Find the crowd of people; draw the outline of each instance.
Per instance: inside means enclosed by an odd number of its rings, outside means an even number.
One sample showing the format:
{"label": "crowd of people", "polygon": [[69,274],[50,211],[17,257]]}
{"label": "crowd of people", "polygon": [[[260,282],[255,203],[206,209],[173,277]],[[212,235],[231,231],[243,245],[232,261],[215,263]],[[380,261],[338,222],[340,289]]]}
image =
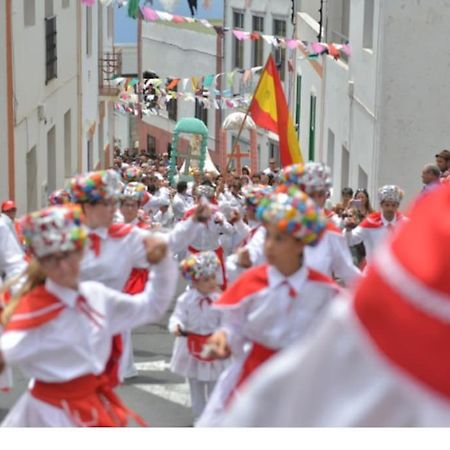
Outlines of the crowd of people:
{"label": "crowd of people", "polygon": [[[318,161],[278,168],[274,159],[263,172],[252,174],[248,167],[222,174],[194,169],[186,180],[180,173],[172,186],[168,181],[169,161],[167,153],[159,157],[142,152],[116,149],[112,169],[76,175],[68,187],[51,193],[48,207],[16,219],[16,205],[10,200],[3,202],[0,224],[0,269],[3,274],[0,349],[0,389],[7,391],[13,384],[11,368],[17,365],[32,383],[4,420],[2,426],[125,426],[131,419],[144,426],[146,422],[121,402],[114,389],[126,379],[138,375],[133,360],[132,329],[161,319],[173,307],[167,327],[175,337],[170,369],[188,380],[196,426],[449,425],[448,378],[444,355],[447,347],[449,286],[447,278],[449,227],[445,227],[450,200],[450,152],[446,149],[436,155],[436,165],[428,164],[423,170],[424,192],[407,215],[399,212],[404,192],[395,184],[380,186],[375,202],[364,188],[343,188],[340,203],[330,204],[332,182],[329,168]],[[174,302],[179,274],[186,280],[187,288]],[[438,211],[440,220],[433,220],[433,213]]]}

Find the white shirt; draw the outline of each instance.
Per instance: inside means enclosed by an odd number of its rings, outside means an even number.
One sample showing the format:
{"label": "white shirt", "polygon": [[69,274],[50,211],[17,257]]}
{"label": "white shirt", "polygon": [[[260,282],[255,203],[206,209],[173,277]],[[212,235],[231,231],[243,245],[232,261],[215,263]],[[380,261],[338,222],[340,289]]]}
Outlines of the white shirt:
{"label": "white shirt", "polygon": [[389,232],[388,225],[397,226],[397,224],[408,219],[403,216],[398,222],[395,217],[390,223],[381,215],[383,225],[378,228],[367,228],[359,226],[352,230],[346,229],[344,232],[348,245],[351,246],[357,245],[363,242],[366,252],[366,259],[368,263],[371,260],[378,245],[385,239]]}
{"label": "white shirt", "polygon": [[185,213],[194,206],[194,201],[192,197],[186,194],[177,193],[174,197],[172,204],[173,211],[174,215],[176,221],[180,221],[184,216]]}
{"label": "white shirt", "polygon": [[144,239],[149,236],[149,232],[136,227],[133,227],[129,234],[122,238],[113,238],[109,236],[106,228],[91,229],[89,233],[95,233],[101,238],[100,253],[97,257],[91,248],[91,244],[89,240],[86,246],[83,259],[81,265],[80,280],[84,281],[91,280],[98,281],[108,287],[121,291],[125,285],[133,268],[148,268]]}
{"label": "white shirt", "polygon": [[[160,320],[169,306],[176,289],[177,267],[169,254],[161,263],[152,267],[152,276],[143,293],[133,296],[113,290],[97,282],[81,282],[77,291],[60,286],[48,279],[45,286],[48,291],[56,296],[66,307],[58,316],[41,326],[26,330],[8,331],[0,337],[0,348],[8,365],[18,365],[26,376],[48,382],[63,382],[88,374],[99,374],[103,372],[111,350],[111,337],[125,330]],[[100,319],[100,328],[91,322],[86,315],[76,308],[76,299],[80,294],[85,297],[89,305],[105,317]]]}
{"label": "white shirt", "polygon": [[417,382],[393,366],[377,349],[365,333],[354,313],[348,298],[342,298],[334,301],[319,325],[309,337],[308,341],[300,341],[268,362],[255,376],[232,405],[222,425],[236,427],[368,427],[374,426],[411,427],[450,426],[450,402]]}

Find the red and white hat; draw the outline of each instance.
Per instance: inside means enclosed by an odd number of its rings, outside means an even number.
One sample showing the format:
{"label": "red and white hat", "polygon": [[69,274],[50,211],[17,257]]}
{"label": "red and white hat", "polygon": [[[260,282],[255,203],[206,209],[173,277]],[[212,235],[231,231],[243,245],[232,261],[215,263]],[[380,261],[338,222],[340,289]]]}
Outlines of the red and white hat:
{"label": "red and white hat", "polygon": [[369,268],[367,274],[358,286],[355,294],[354,307],[356,314],[366,331],[380,351],[392,363],[420,383],[450,399],[450,259],[450,185],[445,184],[428,195],[419,199],[414,206],[410,216],[410,221],[403,224],[391,238],[378,252],[373,263]]}
{"label": "red and white hat", "polygon": [[16,205],[14,201],[12,200],[6,200],[8,201],[4,201],[1,206],[1,211],[3,212],[7,212],[16,209]]}

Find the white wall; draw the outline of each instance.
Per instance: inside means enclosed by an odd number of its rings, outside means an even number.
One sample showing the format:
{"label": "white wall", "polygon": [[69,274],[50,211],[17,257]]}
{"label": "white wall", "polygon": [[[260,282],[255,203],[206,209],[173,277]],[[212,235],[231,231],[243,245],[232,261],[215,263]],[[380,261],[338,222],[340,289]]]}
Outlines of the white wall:
{"label": "white wall", "polygon": [[0,103],[0,187],[0,200],[8,199],[8,140],[7,131],[8,127],[7,116],[7,88],[6,84],[7,80],[6,66],[6,10],[4,1],[0,1],[0,85],[0,99],[3,99]]}
{"label": "white wall", "polygon": [[[288,37],[293,35],[293,27],[291,23],[291,0],[279,0],[275,1],[265,0],[253,1],[250,8],[246,9],[244,0],[228,0],[225,13],[226,15],[225,23],[227,27],[233,27],[233,10],[239,11],[244,13],[244,31],[252,31],[252,15],[259,15],[264,17],[264,34],[274,35],[273,24],[273,19],[286,20],[286,33]],[[270,140],[275,143],[279,140],[273,133],[269,135],[267,131],[258,128],[258,139],[260,160],[259,163],[260,170],[268,167]],[[225,71],[231,71],[234,69],[233,64],[233,56],[234,36],[230,33],[226,33],[225,38]],[[244,41],[244,69],[248,69],[252,67],[252,40]],[[269,46],[264,40],[264,53],[263,64],[266,61],[269,55],[273,50],[273,46]],[[286,66],[286,92],[290,79],[290,75]],[[248,137],[246,134],[241,140],[245,148],[248,143]],[[291,57],[291,51],[287,49],[286,60]],[[255,79],[252,87],[256,87],[257,79]],[[230,136],[228,141],[231,142]],[[296,76],[295,72],[292,76]]]}
{"label": "white wall", "polygon": [[120,51],[122,55],[122,74],[137,74],[138,71],[137,66],[137,44],[116,44],[115,47],[116,51]]}
{"label": "white wall", "polygon": [[[185,78],[195,76],[202,76],[216,73],[216,35],[155,23],[148,24],[143,23],[143,70],[154,71],[162,78],[170,77]],[[176,122],[168,120],[164,110],[160,116],[144,116],[145,122],[167,131],[172,132]],[[178,99],[178,120],[184,117],[195,117],[195,103]],[[210,109],[208,113],[208,125],[209,135],[208,148],[215,151],[215,109]],[[192,92],[192,86],[189,82],[186,92]],[[178,87],[179,92],[183,92],[181,83]]]}
{"label": "white wall", "polygon": [[[37,174],[38,207],[46,205],[46,188],[48,176],[47,169],[47,133],[54,125],[56,132],[56,187],[64,187],[64,115],[67,110],[72,109],[72,139],[73,159],[72,168],[76,163],[76,136],[77,124],[76,103],[77,89],[76,78],[77,74],[76,57],[76,9],[75,2],[70,2],[70,8],[62,9],[61,2],[54,2],[54,13],[57,18],[57,78],[45,85],[45,2],[36,2],[36,18],[34,26],[24,27],[23,1],[13,2],[13,26],[15,116],[16,198],[19,210],[23,212],[27,210],[26,173],[26,155],[29,150],[36,146],[38,167]],[[44,105],[45,119],[38,119],[38,105]]]}

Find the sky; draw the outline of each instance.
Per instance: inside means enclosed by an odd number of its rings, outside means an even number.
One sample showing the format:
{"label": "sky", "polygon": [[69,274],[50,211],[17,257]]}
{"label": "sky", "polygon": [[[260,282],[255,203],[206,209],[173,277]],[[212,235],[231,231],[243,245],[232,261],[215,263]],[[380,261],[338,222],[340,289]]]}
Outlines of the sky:
{"label": "sky", "polygon": [[[137,22],[133,19],[127,17],[127,8],[125,7],[119,8],[116,4],[115,23],[115,43],[131,43],[136,42],[137,34]],[[210,0],[210,6],[208,10],[203,9],[203,0],[197,0],[198,6],[198,18],[205,18],[209,19],[216,18],[221,18],[223,15],[223,0]],[[177,4],[173,11],[168,11],[176,14],[190,17],[190,12],[187,0],[177,0]],[[164,8],[158,0],[154,0],[153,8],[159,10],[165,10]]]}

